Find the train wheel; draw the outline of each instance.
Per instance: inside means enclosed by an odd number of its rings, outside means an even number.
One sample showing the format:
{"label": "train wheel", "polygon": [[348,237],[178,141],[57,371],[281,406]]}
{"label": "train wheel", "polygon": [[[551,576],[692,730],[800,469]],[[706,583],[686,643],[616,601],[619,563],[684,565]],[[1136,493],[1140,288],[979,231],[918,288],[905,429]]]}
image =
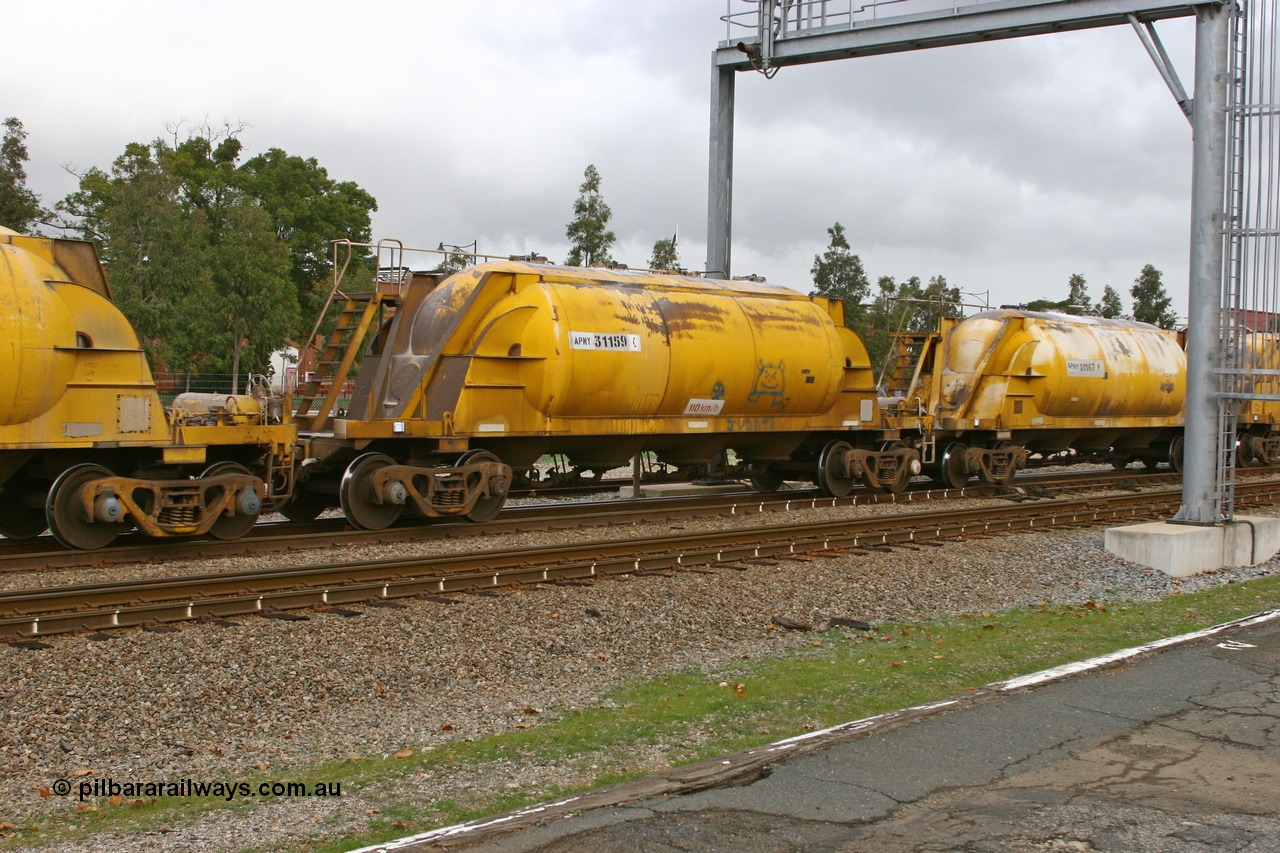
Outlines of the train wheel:
{"label": "train wheel", "polygon": [[[480,498],[466,515],[469,520],[478,523],[487,522],[497,516],[505,502],[506,496],[505,491],[503,494]],[[455,464],[461,466],[484,462],[501,462],[497,456],[487,451],[481,450],[472,450],[462,455]]]}
{"label": "train wheel", "polygon": [[[243,537],[254,527],[261,509],[261,503],[256,494],[246,489],[247,494],[236,495],[235,505],[236,515],[221,514],[209,530],[207,535],[220,540],[235,540]],[[223,474],[251,474],[244,466],[233,462],[219,462],[210,466],[200,475],[202,479]],[[206,505],[219,497],[214,487],[204,488],[204,498]]]}
{"label": "train wheel", "polygon": [[44,489],[37,490],[36,484],[27,481],[19,482],[10,481],[5,487],[3,500],[6,505],[0,518],[0,534],[12,540],[26,540],[38,536],[48,528],[45,513],[42,508],[28,506],[24,499],[34,492],[39,495],[46,494]]}
{"label": "train wheel", "polygon": [[1175,472],[1181,473],[1183,469],[1183,456],[1184,440],[1182,436],[1176,436],[1170,443],[1168,454],[1168,461]]}
{"label": "train wheel", "polygon": [[1251,441],[1252,437],[1247,433],[1242,433],[1237,438],[1235,450],[1236,468],[1252,467],[1262,463],[1262,460],[1255,457],[1251,447]]}
{"label": "train wheel", "polygon": [[90,464],[80,464],[67,469],[55,481],[49,491],[45,507],[46,523],[53,536],[67,548],[90,550],[106,547],[126,528],[125,522],[117,520],[123,513],[119,502],[112,499],[100,499],[97,511],[101,518],[92,520],[85,516],[82,503],[82,492],[85,486],[95,480],[112,476],[112,472],[101,466]]}
{"label": "train wheel", "polygon": [[780,489],[784,481],[783,475],[771,467],[764,467],[749,478],[749,482],[753,488],[760,492],[773,493]]}
{"label": "train wheel", "polygon": [[829,443],[823,450],[818,462],[817,485],[824,494],[835,497],[846,497],[852,490],[855,483],[855,478],[844,476],[841,458],[853,448],[846,442],[837,440]]}
{"label": "train wheel", "polygon": [[370,475],[379,469],[395,464],[393,459],[381,453],[368,453],[358,457],[350,463],[342,478],[339,489],[340,505],[345,516],[352,525],[361,529],[376,530],[386,528],[398,519],[404,508],[403,504],[376,502]]}
{"label": "train wheel", "polygon": [[939,466],[942,481],[944,485],[954,488],[963,488],[969,480],[969,475],[964,462],[964,454],[967,449],[965,445],[959,442],[952,442],[944,451]]}

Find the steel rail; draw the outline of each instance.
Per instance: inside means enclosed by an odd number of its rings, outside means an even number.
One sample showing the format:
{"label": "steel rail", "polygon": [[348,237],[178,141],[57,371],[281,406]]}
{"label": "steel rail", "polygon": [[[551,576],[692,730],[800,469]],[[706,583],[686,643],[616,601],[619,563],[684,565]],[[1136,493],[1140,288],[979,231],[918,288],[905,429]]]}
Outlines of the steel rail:
{"label": "steel rail", "polygon": [[[495,520],[481,524],[464,521],[425,523],[420,519],[407,520],[389,528],[373,531],[352,529],[341,518],[304,523],[263,523],[240,540],[178,539],[153,540],[137,535],[126,536],[107,548],[91,552],[68,550],[44,536],[37,540],[0,543],[0,573],[75,567],[230,557],[365,544],[388,543],[518,532],[536,526],[540,529],[568,529],[609,523],[610,518],[625,518],[628,522],[723,514],[733,515],[887,503],[909,503],[963,497],[985,497],[999,493],[997,487],[976,482],[964,488],[916,489],[898,495],[860,490],[844,498],[824,497],[815,489],[763,494],[748,489],[736,494],[509,507]],[[1086,488],[1113,481],[1129,481],[1146,484],[1177,480],[1173,472],[1110,471],[1085,475],[1041,474],[1021,476],[1013,485],[1023,488],[1057,487]]]}
{"label": "steel rail", "polygon": [[[1052,500],[1003,507],[997,514],[989,507],[687,534],[639,540],[627,539],[512,551],[498,549],[483,552],[138,580],[121,583],[83,584],[0,593],[0,637],[34,637],[61,633],[250,614],[309,607],[473,591],[510,586],[699,567],[715,564],[934,541],[951,537],[1159,515],[1179,506],[1181,490],[1166,489],[1142,494]],[[1280,482],[1252,483],[1242,491],[1251,501],[1273,499],[1280,494]]]}

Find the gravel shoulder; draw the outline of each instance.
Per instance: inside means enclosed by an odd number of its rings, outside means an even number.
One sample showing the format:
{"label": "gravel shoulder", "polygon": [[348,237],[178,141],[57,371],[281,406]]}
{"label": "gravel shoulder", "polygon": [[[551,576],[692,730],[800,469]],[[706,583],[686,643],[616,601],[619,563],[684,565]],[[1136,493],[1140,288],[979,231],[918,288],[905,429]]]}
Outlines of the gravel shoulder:
{"label": "gravel shoulder", "polygon": [[[1025,533],[782,563],[778,569],[756,566],[683,572],[667,577],[623,577],[587,585],[555,585],[464,597],[455,605],[411,600],[398,607],[362,607],[357,617],[312,611],[305,620],[243,619],[235,627],[191,623],[170,634],[130,629],[101,642],[82,635],[53,638],[48,649],[33,651],[0,644],[0,824],[23,825],[31,818],[74,825],[75,798],[40,795],[56,779],[233,780],[288,776],[323,762],[424,750],[526,724],[530,707],[551,719],[596,704],[617,685],[695,665],[714,675],[745,659],[777,654],[808,641],[805,635],[771,629],[777,616],[813,622],[836,616],[870,620],[926,618],[1048,601],[1141,600],[1279,572],[1280,561],[1177,580],[1106,554],[1101,528]],[[194,851],[303,846],[314,837],[332,838],[364,829],[382,793],[372,786],[339,800],[289,799],[252,809],[210,811],[192,824],[57,847],[61,850]],[[580,769],[512,763],[509,768],[419,774],[397,782],[396,795],[438,800],[520,786],[525,792],[589,782]],[[858,507],[728,519],[706,519],[506,537],[503,546],[656,535],[701,527],[746,526],[901,511],[903,507]],[[414,553],[443,553],[498,545],[480,538],[265,557],[255,566]],[[243,560],[59,571],[55,583],[103,580],[141,572],[173,574],[246,568]],[[597,769],[629,772],[666,766],[660,750],[618,766],[616,757],[600,755]]]}

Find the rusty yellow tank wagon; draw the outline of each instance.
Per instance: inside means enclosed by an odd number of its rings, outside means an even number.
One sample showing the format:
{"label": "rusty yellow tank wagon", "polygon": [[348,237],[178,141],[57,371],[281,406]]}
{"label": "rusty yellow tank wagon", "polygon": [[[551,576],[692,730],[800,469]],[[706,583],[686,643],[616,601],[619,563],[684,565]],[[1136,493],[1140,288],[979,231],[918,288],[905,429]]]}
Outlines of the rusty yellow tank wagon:
{"label": "rusty yellow tank wagon", "polygon": [[136,334],[113,301],[92,243],[28,237],[0,227],[0,535],[18,539],[34,537],[48,528],[62,544],[75,548],[101,548],[131,526],[153,536],[198,535],[233,538],[248,532],[262,508],[286,501],[291,496],[295,433],[291,426],[270,423],[265,400],[246,396],[237,405],[257,410],[232,422],[224,412],[237,402],[203,403],[171,420],[161,402]]}
{"label": "rusty yellow tank wagon", "polygon": [[1244,364],[1240,365],[1246,372],[1238,392],[1245,396],[1237,414],[1237,433],[1236,454],[1237,464],[1243,466],[1258,464],[1280,464],[1280,403],[1275,400],[1280,394],[1280,336],[1274,332],[1246,332]]}
{"label": "rusty yellow tank wagon", "polygon": [[[365,350],[353,398],[331,429],[307,435],[312,457],[297,515],[312,514],[334,492],[351,522],[370,529],[390,524],[407,506],[424,515],[462,514],[480,520],[498,512],[515,471],[531,468],[543,454],[564,454],[575,468],[602,471],[627,464],[637,453],[650,452],[669,465],[694,467],[732,450],[741,472],[763,488],[777,489],[786,475],[814,479],[832,494],[846,494],[857,480],[901,490],[919,466],[916,451],[895,444],[880,415],[866,350],[842,322],[841,305],[757,282],[717,280],[616,269],[560,267],[515,260],[482,264],[446,277],[409,275],[394,296],[395,310]],[[334,349],[329,360],[349,362]]]}
{"label": "rusty yellow tank wagon", "polygon": [[938,332],[926,341],[912,384],[897,398],[891,421],[912,405],[926,408],[933,420],[926,437],[932,470],[942,481],[958,486],[975,474],[990,482],[1007,482],[1029,457],[1108,460],[1120,466],[1136,458],[1151,466],[1165,461],[1180,468],[1185,386],[1185,356],[1174,334],[1140,322],[1010,310],[985,311],[962,320],[944,320]]}

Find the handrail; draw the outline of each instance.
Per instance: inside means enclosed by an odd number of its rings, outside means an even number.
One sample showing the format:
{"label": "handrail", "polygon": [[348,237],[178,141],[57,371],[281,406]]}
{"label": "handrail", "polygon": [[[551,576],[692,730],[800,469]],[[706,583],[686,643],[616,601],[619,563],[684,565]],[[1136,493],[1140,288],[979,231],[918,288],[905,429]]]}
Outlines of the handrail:
{"label": "handrail", "polygon": [[[794,36],[851,30],[862,22],[881,19],[879,13],[882,7],[908,5],[893,17],[903,17],[914,12],[936,12],[948,9],[957,14],[961,7],[975,6],[995,0],[726,0],[726,13],[719,18],[725,23],[725,44],[737,42],[759,43]],[[913,10],[909,6],[927,7]],[[766,27],[766,19],[771,19],[770,26]],[[735,1],[740,11],[734,11]],[[744,4],[750,8],[741,9]]]}

